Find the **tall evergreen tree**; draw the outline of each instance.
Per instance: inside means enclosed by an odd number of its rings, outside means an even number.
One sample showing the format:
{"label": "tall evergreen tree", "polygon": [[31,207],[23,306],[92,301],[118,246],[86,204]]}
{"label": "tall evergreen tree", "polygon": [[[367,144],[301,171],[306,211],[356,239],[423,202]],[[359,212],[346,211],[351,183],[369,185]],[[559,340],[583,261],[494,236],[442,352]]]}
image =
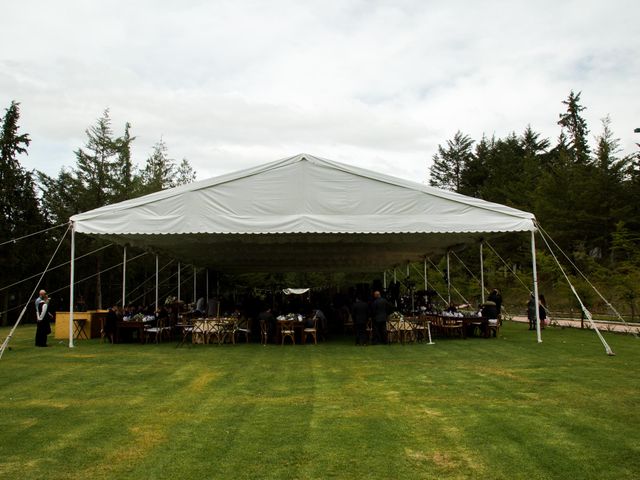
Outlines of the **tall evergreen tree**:
{"label": "tall evergreen tree", "polygon": [[526,207],[526,182],[524,176],[524,153],[519,140],[515,133],[512,133],[504,139],[500,139],[494,142],[491,155],[487,167],[488,175],[483,192],[483,198],[492,201],[520,208]]}
{"label": "tall evergreen tree", "polygon": [[161,190],[175,186],[176,172],[175,161],[169,157],[167,145],[161,137],[160,140],[152,147],[152,151],[148,158],[142,171],[142,177],[143,189],[145,193],[149,193]]}
{"label": "tall evergreen tree", "polygon": [[116,169],[116,173],[114,176],[114,201],[122,201],[133,197],[138,193],[139,187],[139,180],[131,156],[131,143],[136,139],[130,135],[131,124],[127,122],[125,125],[125,131],[123,136],[114,140],[117,157],[115,161]]}
{"label": "tall evergreen tree", "polygon": [[560,114],[558,124],[568,133],[570,151],[575,162],[585,164],[589,162],[590,149],[588,143],[588,129],[586,120],[582,117],[581,113],[586,108],[580,104],[580,98],[581,92],[575,93],[571,91],[567,100],[562,102],[566,107],[566,112]]}
{"label": "tall evergreen tree", "polygon": [[446,148],[438,145],[438,151],[433,157],[433,162],[430,168],[430,185],[458,192],[460,192],[463,184],[463,175],[465,170],[474,159],[473,146],[474,141],[469,136],[465,135],[460,131],[457,131],[452,140],[448,140]]}
{"label": "tall evergreen tree", "polygon": [[141,174],[142,189],[143,193],[149,193],[193,182],[196,177],[196,173],[191,166],[187,159],[183,159],[177,167],[175,160],[170,158],[167,145],[162,138],[153,146],[151,153],[147,159]]}
{"label": "tall evergreen tree", "polygon": [[[19,132],[19,103],[13,101],[5,113],[0,124],[0,193],[0,243],[43,229],[46,223],[40,211],[35,189],[35,185],[32,173],[25,170],[19,162],[19,155],[27,154],[27,149],[31,141],[28,134]],[[28,242],[9,243],[0,247],[0,270],[2,274],[3,283],[10,284],[36,271],[40,262],[39,254],[45,244],[40,236]],[[11,291],[2,291],[0,298],[0,312],[6,312],[9,306],[9,295],[17,300],[24,300],[29,293],[18,288]],[[2,325],[6,324],[8,319],[7,315],[2,315]]]}
{"label": "tall evergreen tree", "polygon": [[530,125],[528,125],[522,135],[520,140],[521,146],[523,149],[526,156],[534,157],[543,154],[548,150],[550,143],[548,139],[540,138],[540,134],[534,131]]}
{"label": "tall evergreen tree", "polygon": [[591,204],[584,206],[592,210],[600,227],[594,234],[594,242],[597,248],[601,249],[604,255],[610,254],[612,237],[619,222],[627,220],[631,211],[625,197],[624,181],[629,162],[629,158],[620,158],[620,142],[613,134],[610,117],[602,118],[602,133],[596,137],[596,146],[591,191]]}
{"label": "tall evergreen tree", "polygon": [[[61,223],[66,221],[74,214],[96,208],[135,196],[135,189],[127,190],[128,186],[134,184],[135,180],[130,155],[130,145],[133,139],[130,135],[130,125],[126,123],[124,136],[116,137],[113,132],[109,110],[106,109],[96,123],[85,131],[87,136],[86,144],[75,151],[76,163],[74,168],[61,170],[57,178],[52,178],[42,173],[38,173],[43,193],[43,204],[51,216]],[[84,283],[80,291],[86,299],[92,299],[89,304],[102,309],[103,301],[102,274],[97,274],[93,287]],[[100,271],[105,263],[110,265],[120,261],[112,254],[101,251],[92,257],[94,263],[85,271],[79,266],[78,274],[86,273],[86,277]],[[102,240],[85,237],[77,237],[77,251],[91,251],[105,244]]]}
{"label": "tall evergreen tree", "polygon": [[178,167],[176,174],[176,186],[192,183],[196,178],[196,172],[195,172],[186,158],[184,158]]}
{"label": "tall evergreen tree", "polygon": [[118,172],[118,142],[114,139],[109,110],[106,109],[95,125],[86,130],[87,140],[85,147],[76,150],[76,175],[81,187],[85,190],[84,199],[86,204],[81,207],[86,210],[112,203],[116,195]]}

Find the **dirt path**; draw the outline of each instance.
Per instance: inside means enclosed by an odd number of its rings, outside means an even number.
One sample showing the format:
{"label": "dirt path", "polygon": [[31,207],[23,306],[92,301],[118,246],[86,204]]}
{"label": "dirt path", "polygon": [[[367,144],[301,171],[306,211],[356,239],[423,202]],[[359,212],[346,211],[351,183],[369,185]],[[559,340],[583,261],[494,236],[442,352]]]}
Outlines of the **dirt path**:
{"label": "dirt path", "polygon": [[[601,331],[632,333],[640,334],[640,324],[631,323],[623,324],[625,323],[595,321],[597,328]],[[551,319],[551,327],[556,326],[562,327],[581,328],[581,323],[580,319]],[[511,319],[517,322],[528,323],[527,317],[521,316],[515,316]],[[592,329],[588,321],[584,321],[584,329]]]}

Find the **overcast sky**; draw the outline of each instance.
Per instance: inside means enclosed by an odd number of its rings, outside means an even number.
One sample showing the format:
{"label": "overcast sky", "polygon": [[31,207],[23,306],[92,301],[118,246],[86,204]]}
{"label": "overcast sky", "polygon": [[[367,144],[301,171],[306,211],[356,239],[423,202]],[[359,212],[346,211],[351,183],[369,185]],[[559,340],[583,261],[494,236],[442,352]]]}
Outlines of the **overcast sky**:
{"label": "overcast sky", "polygon": [[580,1],[366,1],[362,0],[184,1],[40,1],[24,0],[0,3],[0,107],[2,115],[13,99],[21,103],[20,129],[33,138],[28,157],[19,159],[25,167],[53,174],[76,163],[73,151],[85,143],[85,131],[109,107],[116,135],[122,134],[125,122],[132,123],[134,160],[141,165],[162,135],[174,159],[188,158],[201,179],[305,152],[418,181],[425,181],[435,149],[459,129],[478,141],[483,134],[501,137],[512,131],[522,132],[528,124],[554,142],[559,133],[557,119],[570,90],[581,91],[592,138],[601,131],[600,119],[608,114],[625,153],[631,153],[640,137],[633,129],[640,126],[640,3],[636,0]]}

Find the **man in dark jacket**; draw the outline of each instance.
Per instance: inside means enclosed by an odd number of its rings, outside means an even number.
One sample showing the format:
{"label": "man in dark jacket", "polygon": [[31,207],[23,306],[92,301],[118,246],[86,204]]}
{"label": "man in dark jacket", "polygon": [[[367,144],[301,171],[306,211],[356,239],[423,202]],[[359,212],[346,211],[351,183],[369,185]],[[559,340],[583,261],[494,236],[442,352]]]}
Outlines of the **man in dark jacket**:
{"label": "man in dark jacket", "polygon": [[374,299],[371,305],[371,313],[373,330],[373,343],[387,343],[387,317],[392,310],[392,306],[386,299],[382,297],[379,291],[374,291]]}
{"label": "man in dark jacket", "polygon": [[369,305],[358,296],[351,308],[351,314],[355,327],[356,341],[356,345],[366,345],[368,342],[366,328],[369,317]]}

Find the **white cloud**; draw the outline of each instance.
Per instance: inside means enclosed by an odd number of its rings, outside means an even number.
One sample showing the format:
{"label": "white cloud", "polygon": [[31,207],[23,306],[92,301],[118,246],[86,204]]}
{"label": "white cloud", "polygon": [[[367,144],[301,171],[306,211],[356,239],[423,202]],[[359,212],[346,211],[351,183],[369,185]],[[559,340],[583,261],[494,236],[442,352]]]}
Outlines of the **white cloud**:
{"label": "white cloud", "polygon": [[635,24],[640,7],[632,1],[542,2],[346,1],[302,2],[290,1],[86,2],[25,0],[4,5],[0,17],[0,42],[11,47],[0,52],[0,107],[5,108],[13,98],[22,103],[21,127],[34,139],[24,166],[55,174],[61,166],[74,164],[73,150],[84,144],[84,132],[109,106],[116,133],[129,121],[137,138],[133,154],[141,163],[162,135],[173,158],[188,158],[201,178],[305,152],[417,180],[427,178],[427,163],[439,145],[460,129],[478,140],[483,133],[502,136],[512,131],[520,132],[529,124],[553,140],[559,132],[555,121],[570,90],[582,91],[586,117],[594,136],[600,130],[599,120],[608,113],[627,153],[635,148],[633,128],[640,125],[640,105],[635,101],[640,68],[637,52],[640,36]]}

